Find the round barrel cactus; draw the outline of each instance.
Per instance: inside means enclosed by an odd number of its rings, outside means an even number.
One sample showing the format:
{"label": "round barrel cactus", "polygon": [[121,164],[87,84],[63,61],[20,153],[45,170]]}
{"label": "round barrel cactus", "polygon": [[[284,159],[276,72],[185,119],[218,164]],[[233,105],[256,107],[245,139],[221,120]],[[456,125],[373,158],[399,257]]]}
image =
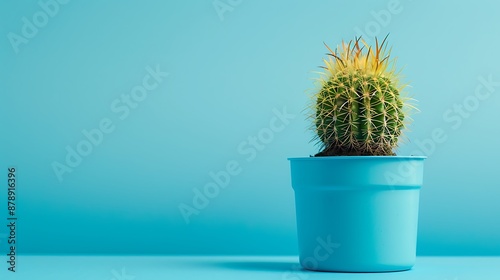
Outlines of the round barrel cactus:
{"label": "round barrel cactus", "polygon": [[394,151],[398,144],[398,140],[409,119],[407,115],[409,109],[414,108],[409,102],[410,98],[404,96],[403,92],[405,85],[400,84],[399,75],[395,68],[395,59],[390,59],[390,50],[387,52],[386,37],[381,43],[376,39],[376,44],[373,48],[360,38],[347,43],[343,42],[339,49],[333,51],[325,44],[329,51],[329,58],[324,60],[324,72],[320,79],[321,89],[315,94],[312,118],[314,122],[313,127],[322,149],[316,156],[355,155],[395,155]]}

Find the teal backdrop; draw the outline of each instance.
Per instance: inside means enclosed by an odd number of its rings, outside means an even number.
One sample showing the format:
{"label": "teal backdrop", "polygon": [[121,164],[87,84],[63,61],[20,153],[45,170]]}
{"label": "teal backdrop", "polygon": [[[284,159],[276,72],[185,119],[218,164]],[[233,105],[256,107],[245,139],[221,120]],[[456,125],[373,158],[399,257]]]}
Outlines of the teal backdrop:
{"label": "teal backdrop", "polygon": [[[2,180],[0,194],[0,222],[7,225],[7,168],[16,167],[17,252],[30,254],[297,254],[294,201],[287,157],[308,156],[317,152],[304,110],[326,52],[323,42],[334,46],[342,40],[361,35],[370,42],[389,33],[389,42],[409,85],[409,92],[417,100],[421,112],[413,116],[414,120],[398,153],[427,155],[424,186],[421,192],[418,249],[420,255],[500,255],[499,114],[500,98],[500,26],[498,1],[455,2],[394,0],[372,1],[290,1],[236,0],[176,1],[97,1],[41,0],[37,1],[1,1],[0,6],[0,176]],[[7,251],[8,227],[1,226],[0,233],[1,252]]]}

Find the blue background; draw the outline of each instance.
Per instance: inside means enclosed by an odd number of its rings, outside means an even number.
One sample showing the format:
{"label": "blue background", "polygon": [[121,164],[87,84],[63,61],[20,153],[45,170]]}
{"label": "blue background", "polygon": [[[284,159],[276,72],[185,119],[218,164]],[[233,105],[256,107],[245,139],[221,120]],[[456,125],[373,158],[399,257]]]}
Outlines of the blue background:
{"label": "blue background", "polygon": [[[500,82],[500,26],[498,1],[455,2],[413,1],[371,1],[347,3],[343,1],[254,1],[220,0],[228,10],[218,13],[212,1],[73,1],[58,5],[59,11],[16,52],[8,37],[10,32],[22,35],[23,16],[33,23],[33,16],[43,8],[35,1],[1,1],[0,6],[0,126],[1,130],[0,169],[4,183],[9,165],[17,168],[18,251],[25,254],[82,253],[133,254],[296,254],[295,213],[287,157],[307,156],[316,152],[304,113],[316,74],[326,51],[323,42],[333,45],[363,33],[370,42],[375,35],[383,37],[390,32],[389,42],[415,97],[421,112],[417,115],[398,154],[427,154],[425,181],[421,194],[418,251],[419,255],[500,255],[500,187],[498,181],[500,84],[491,88],[488,96],[480,100],[474,95],[482,77]],[[68,145],[74,148],[85,139],[81,131],[96,129],[104,118],[110,119],[115,127],[79,164],[59,180],[53,169],[54,161],[64,163]],[[237,164],[240,172],[197,214],[190,216],[188,225],[179,210],[179,205],[191,205],[196,192],[215,180],[209,174],[225,170],[228,163]],[[111,104],[143,82],[148,66],[169,73],[125,119],[111,109]],[[273,132],[271,123],[284,108],[295,117]],[[253,149],[248,138],[261,135],[267,142]],[[0,230],[1,248],[6,251],[6,229],[4,225]],[[0,205],[6,205],[6,182],[2,188]],[[445,135],[437,141],[430,141],[435,130]],[[456,107],[464,103],[468,109],[460,115]],[[1,217],[5,222],[6,209],[0,209]]]}

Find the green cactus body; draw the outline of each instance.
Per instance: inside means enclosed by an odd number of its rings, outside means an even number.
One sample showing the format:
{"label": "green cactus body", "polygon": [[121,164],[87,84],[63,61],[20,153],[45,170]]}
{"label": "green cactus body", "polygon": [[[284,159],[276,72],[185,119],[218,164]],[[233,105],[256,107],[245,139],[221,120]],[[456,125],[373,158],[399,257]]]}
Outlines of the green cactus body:
{"label": "green cactus body", "polygon": [[[404,105],[406,100],[399,94],[402,88],[398,83],[393,71],[387,71],[387,59],[380,61],[379,56],[382,52],[383,42],[379,47],[377,42],[376,51],[364,54],[358,44],[359,38],[352,49],[348,46],[347,51],[342,54],[332,53],[336,60],[327,62],[328,76],[323,79],[321,88],[315,96],[316,100],[314,107],[314,127],[318,139],[322,144],[324,150],[315,156],[348,155],[394,155],[394,149],[405,125],[405,116]],[[360,59],[364,59],[365,63],[359,63]],[[370,54],[373,58],[374,62],[370,60]]]}

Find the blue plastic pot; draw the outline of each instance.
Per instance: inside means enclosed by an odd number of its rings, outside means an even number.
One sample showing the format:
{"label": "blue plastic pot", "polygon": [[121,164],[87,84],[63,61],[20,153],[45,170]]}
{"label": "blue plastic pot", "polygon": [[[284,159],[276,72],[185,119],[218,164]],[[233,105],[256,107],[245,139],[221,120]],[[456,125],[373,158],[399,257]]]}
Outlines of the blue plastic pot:
{"label": "blue plastic pot", "polygon": [[366,272],[378,272],[408,270],[415,264],[416,250],[419,198],[419,194],[423,177],[423,164],[425,157],[411,156],[407,157],[397,156],[336,156],[327,157],[290,158],[292,183],[295,194],[300,264],[306,269],[321,271]]}

